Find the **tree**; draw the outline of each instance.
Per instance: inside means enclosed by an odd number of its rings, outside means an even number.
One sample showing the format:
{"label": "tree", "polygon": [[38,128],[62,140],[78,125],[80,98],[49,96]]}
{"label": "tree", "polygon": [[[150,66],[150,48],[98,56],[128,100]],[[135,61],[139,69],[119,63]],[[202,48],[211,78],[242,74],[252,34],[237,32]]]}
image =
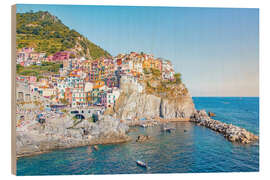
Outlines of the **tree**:
{"label": "tree", "polygon": [[16,72],[19,73],[23,68],[24,67],[19,64],[17,64],[16,67]]}
{"label": "tree", "polygon": [[[109,53],[93,43],[73,29],[71,29],[65,25],[56,17],[52,15],[48,12],[42,11],[35,12],[33,11],[23,13],[16,13],[16,29],[17,33],[16,40],[16,44],[18,49],[29,46],[35,46],[35,50],[38,52],[44,52],[48,55],[54,54],[54,53],[59,51],[63,51],[75,48],[76,44],[80,44],[82,48],[77,52],[81,56],[90,57],[90,56],[94,59],[105,56],[108,57],[112,56]],[[78,37],[80,37],[80,41]]]}

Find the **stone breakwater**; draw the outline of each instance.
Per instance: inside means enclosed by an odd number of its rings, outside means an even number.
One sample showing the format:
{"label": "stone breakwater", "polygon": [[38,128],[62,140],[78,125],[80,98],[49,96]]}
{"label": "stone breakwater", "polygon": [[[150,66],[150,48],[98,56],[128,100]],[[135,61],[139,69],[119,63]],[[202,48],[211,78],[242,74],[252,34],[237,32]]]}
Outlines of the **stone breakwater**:
{"label": "stone breakwater", "polygon": [[211,119],[204,110],[200,110],[202,111],[198,111],[191,116],[190,121],[195,123],[201,126],[204,126],[211,129],[224,135],[225,138],[232,142],[237,142],[241,143],[246,144],[253,142],[259,139],[258,136],[257,136],[243,128],[230,124],[228,124],[221,122],[220,121]]}

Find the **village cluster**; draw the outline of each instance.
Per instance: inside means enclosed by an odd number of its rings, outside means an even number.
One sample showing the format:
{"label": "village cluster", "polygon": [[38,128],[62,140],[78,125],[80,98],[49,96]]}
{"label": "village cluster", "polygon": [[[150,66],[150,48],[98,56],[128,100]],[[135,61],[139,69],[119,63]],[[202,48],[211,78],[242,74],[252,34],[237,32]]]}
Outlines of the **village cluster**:
{"label": "village cluster", "polygon": [[61,51],[47,57],[45,53],[35,52],[34,48],[23,48],[17,52],[17,63],[24,67],[29,67],[34,65],[41,66],[45,62],[52,62],[61,64],[58,73],[46,73],[42,74],[42,78],[38,78],[34,76],[17,75],[16,82],[22,84],[26,91],[22,90],[24,88],[18,88],[17,93],[17,100],[27,101],[27,99],[32,99],[38,96],[49,99],[56,104],[64,104],[73,108],[95,106],[100,106],[106,108],[113,106],[120,95],[121,91],[121,81],[131,81],[139,91],[143,91],[143,88],[140,82],[144,80],[145,72],[151,69],[159,70],[163,79],[168,80],[174,80],[174,70],[170,61],[159,58],[155,58],[151,55],[140,53],[132,52],[128,54],[120,54],[115,57],[110,58],[104,57],[93,60],[88,60],[83,57],[79,58],[74,52],[68,51]]}

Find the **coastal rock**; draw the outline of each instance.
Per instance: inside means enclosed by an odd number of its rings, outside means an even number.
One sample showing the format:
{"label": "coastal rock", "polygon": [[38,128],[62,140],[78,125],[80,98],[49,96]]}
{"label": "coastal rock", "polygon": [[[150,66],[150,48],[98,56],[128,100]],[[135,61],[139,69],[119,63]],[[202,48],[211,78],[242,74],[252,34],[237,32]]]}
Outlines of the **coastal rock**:
{"label": "coastal rock", "polygon": [[[75,147],[88,145],[101,144],[118,143],[125,142],[130,140],[130,138],[127,134],[129,127],[123,123],[121,123],[119,119],[116,119],[110,116],[104,116],[96,123],[84,123],[85,120],[76,126],[71,128],[63,128],[63,120],[57,120],[55,119],[52,125],[49,120],[42,131],[40,129],[38,123],[31,125],[37,129],[36,131],[16,131],[16,145],[17,157],[26,156],[39,153],[46,152],[51,150]],[[61,121],[61,123],[57,123],[57,121]]]}
{"label": "coastal rock", "polygon": [[153,95],[145,94],[146,93],[131,92],[133,93],[129,94],[122,93],[116,104],[114,108],[114,112],[116,113],[118,118],[126,120],[138,119],[145,118],[155,117],[159,117],[160,113],[160,106],[161,98],[157,97]]}
{"label": "coastal rock", "polygon": [[140,135],[139,135],[136,140],[136,142],[142,142],[146,141],[150,139],[150,136]]}
{"label": "coastal rock", "polygon": [[147,118],[151,119],[160,117],[165,119],[180,118],[189,118],[195,111],[194,105],[191,97],[190,96],[174,98],[162,98],[154,95],[143,93],[133,92],[129,94],[122,93],[115,106],[114,107],[114,113],[116,113],[118,118],[126,120],[131,120],[136,119]]}
{"label": "coastal rock", "polygon": [[135,120],[146,119],[179,119],[189,119],[191,115],[195,112],[195,108],[192,99],[183,83],[177,83],[172,81],[168,81],[162,80],[160,76],[152,73],[143,80],[136,79],[126,76],[121,77],[120,85],[121,91],[121,95],[117,100],[111,111],[106,111],[112,115],[116,114],[116,117],[127,122]]}
{"label": "coastal rock", "polygon": [[196,112],[192,115],[190,120],[193,122],[197,123],[199,125],[204,126],[220,133],[224,135],[225,138],[232,142],[238,142],[243,144],[247,144],[252,142],[258,140],[258,136],[257,136],[243,128],[229,124],[223,123],[217,120],[214,120],[209,117],[205,111],[206,110],[202,110]]}
{"label": "coastal rock", "polygon": [[165,118],[163,119],[181,118],[189,118],[195,111],[194,105],[191,97],[189,96],[185,96],[187,97],[180,97],[172,99],[166,98],[162,98],[160,106],[160,117]]}

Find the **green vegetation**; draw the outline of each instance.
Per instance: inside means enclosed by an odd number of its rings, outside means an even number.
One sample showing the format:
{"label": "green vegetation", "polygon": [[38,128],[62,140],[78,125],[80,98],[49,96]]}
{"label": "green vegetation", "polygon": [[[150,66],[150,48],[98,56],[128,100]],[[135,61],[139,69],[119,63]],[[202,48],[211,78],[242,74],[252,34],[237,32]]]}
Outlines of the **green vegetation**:
{"label": "green vegetation", "polygon": [[152,75],[156,77],[160,77],[161,76],[161,72],[157,69],[155,69],[151,68]]}
{"label": "green vegetation", "polygon": [[69,112],[65,109],[63,109],[60,111],[67,114]]}
{"label": "green vegetation", "polygon": [[146,68],[143,69],[144,74],[150,74],[150,71]]}
{"label": "green vegetation", "polygon": [[57,63],[49,62],[42,62],[42,65],[40,66],[36,65],[26,66],[27,67],[22,66],[19,64],[16,65],[16,70],[17,74],[21,75],[30,76],[36,76],[38,79],[43,77],[42,74],[46,73],[54,74],[58,74],[61,64]]}
{"label": "green vegetation", "polygon": [[161,75],[161,74],[160,70],[152,68],[149,69],[145,68],[143,70],[144,74],[149,75],[147,74],[151,74],[155,77],[160,77]]}
{"label": "green vegetation", "polygon": [[176,85],[177,84],[181,84],[182,82],[181,78],[181,74],[180,73],[176,73],[174,74],[175,80]]}
{"label": "green vegetation", "polygon": [[[46,52],[47,56],[59,51],[70,50],[76,51],[78,55],[87,57],[95,59],[103,56],[108,57],[112,56],[108,52],[91,42],[86,38],[74,30],[69,28],[65,25],[56,17],[52,15],[48,12],[41,11],[35,12],[30,11],[25,13],[16,13],[17,27],[17,33],[16,38],[17,48],[20,49],[24,47],[34,47],[36,52]],[[75,45],[81,47],[81,50],[75,49]]]}
{"label": "green vegetation", "polygon": [[185,96],[188,92],[184,85],[182,84],[181,75],[180,73],[176,73],[174,76],[174,80],[166,80],[162,79],[161,74],[161,72],[157,69],[149,68],[151,69],[144,69],[144,73],[146,73],[149,75],[145,78],[144,82],[146,86],[145,85],[145,89],[146,93],[151,94],[153,94],[160,97],[171,97],[173,98],[178,97]]}
{"label": "green vegetation", "polygon": [[62,98],[58,100],[63,104],[68,105],[69,103],[66,99]]}

